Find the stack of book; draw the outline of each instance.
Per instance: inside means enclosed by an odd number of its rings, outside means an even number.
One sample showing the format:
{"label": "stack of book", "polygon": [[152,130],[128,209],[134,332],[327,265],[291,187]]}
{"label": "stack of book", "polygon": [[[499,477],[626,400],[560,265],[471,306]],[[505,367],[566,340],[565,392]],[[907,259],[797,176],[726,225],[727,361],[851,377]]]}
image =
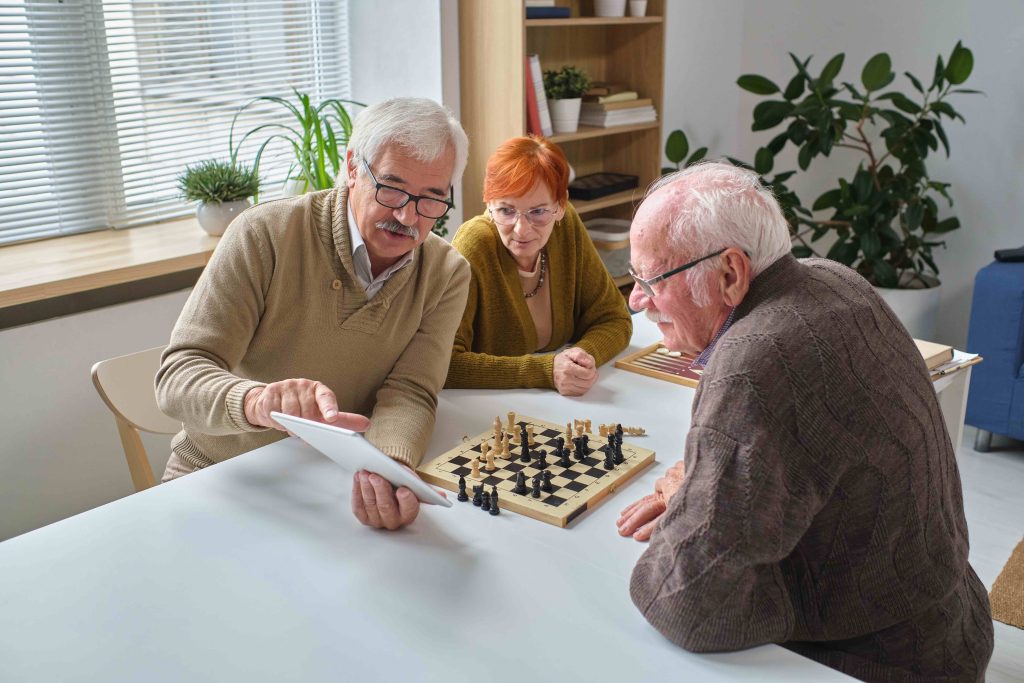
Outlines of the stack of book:
{"label": "stack of book", "polygon": [[580,124],[597,127],[609,127],[657,121],[657,115],[651,98],[641,98],[636,91],[630,90],[619,84],[605,83],[595,83],[583,98],[580,120]]}
{"label": "stack of book", "polygon": [[526,19],[533,19],[567,18],[571,16],[571,11],[569,7],[556,6],[555,0],[526,0],[525,4],[526,8]]}

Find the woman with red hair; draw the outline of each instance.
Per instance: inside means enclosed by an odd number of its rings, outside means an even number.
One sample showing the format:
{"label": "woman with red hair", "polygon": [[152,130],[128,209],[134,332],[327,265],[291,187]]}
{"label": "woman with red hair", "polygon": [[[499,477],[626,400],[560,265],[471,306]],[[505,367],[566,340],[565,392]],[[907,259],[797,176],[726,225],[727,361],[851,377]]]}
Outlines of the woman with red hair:
{"label": "woman with red hair", "polygon": [[631,319],[624,300],[597,253],[580,218],[568,201],[569,167],[562,150],[544,138],[517,137],[504,142],[488,160],[483,196],[487,211],[461,225],[452,243],[471,265],[471,284],[466,310],[455,337],[446,388],[556,388],[562,395],[584,395],[596,381],[598,367],[627,347],[632,331]]}

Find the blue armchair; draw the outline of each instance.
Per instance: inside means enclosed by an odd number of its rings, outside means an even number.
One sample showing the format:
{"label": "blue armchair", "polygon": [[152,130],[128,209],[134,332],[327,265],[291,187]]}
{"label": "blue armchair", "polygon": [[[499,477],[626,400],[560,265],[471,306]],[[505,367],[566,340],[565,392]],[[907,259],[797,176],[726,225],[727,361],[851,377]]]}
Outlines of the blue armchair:
{"label": "blue armchair", "polygon": [[981,354],[985,361],[973,367],[965,422],[980,429],[974,445],[976,450],[985,451],[990,447],[992,433],[1024,440],[1024,263],[992,262],[976,274],[967,345],[968,352]]}

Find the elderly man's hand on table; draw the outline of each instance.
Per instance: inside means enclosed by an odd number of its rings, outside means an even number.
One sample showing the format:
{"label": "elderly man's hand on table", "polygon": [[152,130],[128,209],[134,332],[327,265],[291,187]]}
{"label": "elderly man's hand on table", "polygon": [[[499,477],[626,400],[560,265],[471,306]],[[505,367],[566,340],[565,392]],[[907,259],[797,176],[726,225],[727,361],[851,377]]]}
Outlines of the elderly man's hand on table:
{"label": "elderly man's hand on table", "polygon": [[580,396],[586,393],[594,384],[598,376],[596,361],[591,354],[579,347],[571,347],[555,356],[553,364],[553,378],[555,387],[560,394],[566,396]]}
{"label": "elderly man's hand on table", "polygon": [[658,479],[655,484],[655,492],[635,502],[623,510],[617,522],[619,534],[625,536],[630,536],[639,541],[645,541],[649,540],[659,520],[667,508],[669,501],[682,484],[685,474],[685,466],[682,460],[668,469],[664,477]]}
{"label": "elderly man's hand on table", "polygon": [[252,389],[247,392],[244,401],[244,409],[246,420],[252,425],[272,428],[283,431],[288,431],[272,419],[269,414],[274,411],[336,426],[362,433],[369,427],[369,420],[363,415],[339,412],[336,397],[333,391],[321,382],[305,379],[288,379]]}
{"label": "elderly man's hand on table", "polygon": [[[380,475],[361,470],[353,477],[352,504],[352,511],[362,524],[375,528],[384,528],[390,530],[396,530],[413,522],[418,515],[420,502],[412,491],[404,486],[397,489]],[[409,471],[414,473],[412,469],[405,466]],[[438,490],[443,495],[447,495],[442,491]]]}

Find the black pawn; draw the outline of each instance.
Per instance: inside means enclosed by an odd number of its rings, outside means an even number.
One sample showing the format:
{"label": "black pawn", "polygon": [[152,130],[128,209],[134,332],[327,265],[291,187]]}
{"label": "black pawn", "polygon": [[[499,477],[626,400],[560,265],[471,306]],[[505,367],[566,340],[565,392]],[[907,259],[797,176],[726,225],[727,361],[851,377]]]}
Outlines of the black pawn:
{"label": "black pawn", "polygon": [[559,451],[560,460],[559,461],[559,465],[564,468],[570,468],[572,464],[570,458],[570,448],[560,448]]}
{"label": "black pawn", "polygon": [[539,498],[541,491],[541,478],[539,475],[535,475],[532,479],[532,492],[531,494],[533,498]]}
{"label": "black pawn", "polygon": [[489,512],[491,508],[490,497],[489,493],[486,491],[482,491],[482,497],[481,510]]}
{"label": "black pawn", "polygon": [[604,469],[609,470],[614,469],[614,463],[615,453],[614,448],[609,447],[605,452]]}
{"label": "black pawn", "polygon": [[458,484],[458,488],[457,501],[464,502],[469,500],[466,490],[466,482],[464,476],[460,475]]}
{"label": "black pawn", "polygon": [[513,492],[517,494],[524,495],[527,493],[527,489],[525,481],[525,477],[524,472],[520,470],[516,474],[516,480]]}
{"label": "black pawn", "polygon": [[498,494],[496,486],[492,486],[491,497],[491,507],[489,513],[490,515],[494,516],[499,514],[498,498]]}
{"label": "black pawn", "polygon": [[537,461],[533,464],[537,469],[544,470],[549,466],[546,460],[546,451],[542,448],[538,448],[537,455]]}
{"label": "black pawn", "polygon": [[474,493],[472,501],[474,506],[478,506],[478,507],[482,505],[482,486],[473,486]]}
{"label": "black pawn", "polygon": [[565,443],[564,438],[560,436],[555,439],[555,450],[560,453]]}
{"label": "black pawn", "polygon": [[574,452],[574,456],[577,461],[583,462],[586,457],[582,449],[582,440],[578,438],[573,439]]}
{"label": "black pawn", "polygon": [[590,455],[594,450],[589,447],[589,436],[586,434],[584,434],[580,437],[582,442],[584,455]]}
{"label": "black pawn", "polygon": [[550,471],[545,470],[542,474],[543,484],[542,482],[541,490],[545,492],[552,492],[553,488],[551,483],[552,475]]}

